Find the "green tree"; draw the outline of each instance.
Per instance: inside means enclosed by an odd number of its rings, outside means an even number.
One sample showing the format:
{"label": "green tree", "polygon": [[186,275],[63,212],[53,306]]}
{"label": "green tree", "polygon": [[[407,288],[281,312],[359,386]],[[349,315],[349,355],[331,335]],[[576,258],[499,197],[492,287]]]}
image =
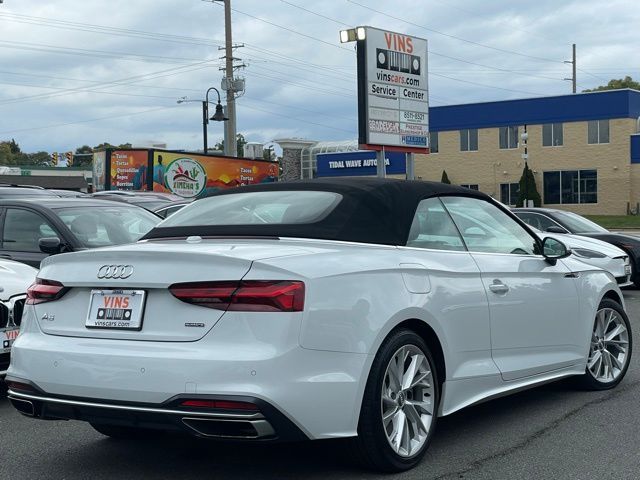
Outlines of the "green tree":
{"label": "green tree", "polygon": [[441,180],[440,182],[443,183],[447,184],[451,184],[450,180],[449,179],[445,170],[443,170]]}
{"label": "green tree", "polygon": [[[92,165],[93,158],[91,154],[93,153],[93,149],[87,145],[83,145],[83,146],[76,148],[73,160],[73,167],[84,166],[88,166]],[[77,156],[81,154],[83,156]]]}
{"label": "green tree", "polygon": [[0,142],[0,165],[7,166],[14,165],[13,160],[13,154],[12,154],[9,142]]}
{"label": "green tree", "polygon": [[[244,147],[247,142],[243,134],[239,133],[236,135],[237,145],[237,157],[243,157],[244,153]],[[214,148],[215,150],[224,151],[224,140],[221,141],[215,144]]]}
{"label": "green tree", "polygon": [[45,151],[39,151],[39,152],[27,154],[28,160],[27,164],[34,165],[40,165],[45,166],[50,164],[51,158],[50,154]]}
{"label": "green tree", "polygon": [[584,92],[589,92],[609,90],[613,90],[630,88],[631,89],[640,90],[640,82],[635,81],[629,76],[625,76],[624,79],[613,79],[609,81],[606,85],[599,86],[593,89],[588,89],[582,91]]}
{"label": "green tree", "polygon": [[12,138],[10,142],[8,142],[12,154],[16,154],[21,153],[20,147],[19,146],[17,142]]}
{"label": "green tree", "polygon": [[541,197],[538,191],[532,170],[525,165],[519,184],[519,193],[516,205],[518,207],[523,207],[525,198],[533,201],[535,207],[541,207]]}

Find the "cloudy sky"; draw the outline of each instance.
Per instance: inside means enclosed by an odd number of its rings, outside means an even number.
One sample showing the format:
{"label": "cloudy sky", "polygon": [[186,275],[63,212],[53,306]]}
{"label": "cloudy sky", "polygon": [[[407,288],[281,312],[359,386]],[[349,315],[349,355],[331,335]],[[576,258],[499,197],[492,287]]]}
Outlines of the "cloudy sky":
{"label": "cloudy sky", "polygon": [[[319,3],[300,0],[232,0],[233,40],[245,46],[235,52],[247,66],[237,73],[246,79],[246,92],[238,101],[238,129],[249,141],[266,142],[285,137],[299,137],[316,140],[345,140],[357,138],[356,61],[352,44],[339,44],[339,30],[355,25],[369,25],[429,39],[429,82],[431,106],[570,93],[571,66],[562,62],[570,59],[572,42],[578,45],[578,91],[629,75],[640,79],[640,4],[635,0],[548,0],[526,1],[464,0],[327,0]],[[175,102],[182,97],[200,101],[209,86],[220,87],[224,25],[222,4],[199,0],[55,0],[4,0],[0,7],[0,140],[15,138],[24,151],[66,151],[85,144],[161,141],[176,149],[202,148],[201,104]],[[210,145],[222,138],[222,124],[209,124]]]}

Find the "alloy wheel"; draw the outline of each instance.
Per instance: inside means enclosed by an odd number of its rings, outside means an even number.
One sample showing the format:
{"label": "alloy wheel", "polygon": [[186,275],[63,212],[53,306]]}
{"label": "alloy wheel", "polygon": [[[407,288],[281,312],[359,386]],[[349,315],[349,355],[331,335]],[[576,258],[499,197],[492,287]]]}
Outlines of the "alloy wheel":
{"label": "alloy wheel", "polygon": [[387,440],[396,454],[403,457],[410,457],[418,453],[428,438],[432,423],[434,412],[435,393],[432,370],[432,366],[423,351],[415,345],[405,345],[398,349],[391,358],[386,369],[382,386],[381,397],[382,423]]}
{"label": "alloy wheel", "polygon": [[611,308],[603,308],[597,311],[591,342],[589,357],[587,367],[593,378],[598,382],[607,383],[615,381],[622,373],[628,359],[629,335],[624,320],[618,312]]}

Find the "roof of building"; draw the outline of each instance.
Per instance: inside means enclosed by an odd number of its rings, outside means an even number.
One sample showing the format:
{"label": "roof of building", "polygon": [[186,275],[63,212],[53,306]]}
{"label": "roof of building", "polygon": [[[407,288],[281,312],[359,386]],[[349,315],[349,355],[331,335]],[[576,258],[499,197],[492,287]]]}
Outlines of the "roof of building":
{"label": "roof of building", "polygon": [[[157,238],[199,236],[256,236],[310,238],[390,245],[406,245],[416,208],[420,200],[431,197],[451,195],[490,199],[486,194],[457,186],[435,182],[412,181],[374,178],[324,178],[311,180],[252,185],[218,192],[210,197],[196,201],[200,207],[221,208],[215,206],[219,197],[255,192],[292,191],[317,191],[338,193],[340,199],[326,215],[308,223],[270,223],[231,225],[180,225],[180,217],[170,217],[168,226],[155,227],[144,238]],[[283,217],[288,214],[288,208]]]}
{"label": "roof of building", "polygon": [[0,175],[0,183],[14,184],[31,185],[40,186],[46,188],[73,189],[85,189],[89,186],[83,176],[37,176],[5,175]]}
{"label": "roof of building", "polygon": [[631,89],[622,89],[553,96],[510,100],[432,107],[429,111],[430,119],[429,129],[433,131],[459,130],[469,128],[487,128],[501,126],[594,120],[620,118],[640,118],[640,91]]}

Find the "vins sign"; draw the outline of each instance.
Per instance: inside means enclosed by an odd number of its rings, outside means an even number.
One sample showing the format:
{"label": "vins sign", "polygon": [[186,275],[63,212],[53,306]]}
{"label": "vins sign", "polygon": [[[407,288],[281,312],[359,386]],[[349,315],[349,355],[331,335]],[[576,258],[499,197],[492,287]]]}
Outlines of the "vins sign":
{"label": "vins sign", "polygon": [[419,38],[365,26],[365,40],[358,40],[358,93],[359,115],[359,145],[397,147],[414,151],[425,151],[429,147],[428,134],[427,40]]}

